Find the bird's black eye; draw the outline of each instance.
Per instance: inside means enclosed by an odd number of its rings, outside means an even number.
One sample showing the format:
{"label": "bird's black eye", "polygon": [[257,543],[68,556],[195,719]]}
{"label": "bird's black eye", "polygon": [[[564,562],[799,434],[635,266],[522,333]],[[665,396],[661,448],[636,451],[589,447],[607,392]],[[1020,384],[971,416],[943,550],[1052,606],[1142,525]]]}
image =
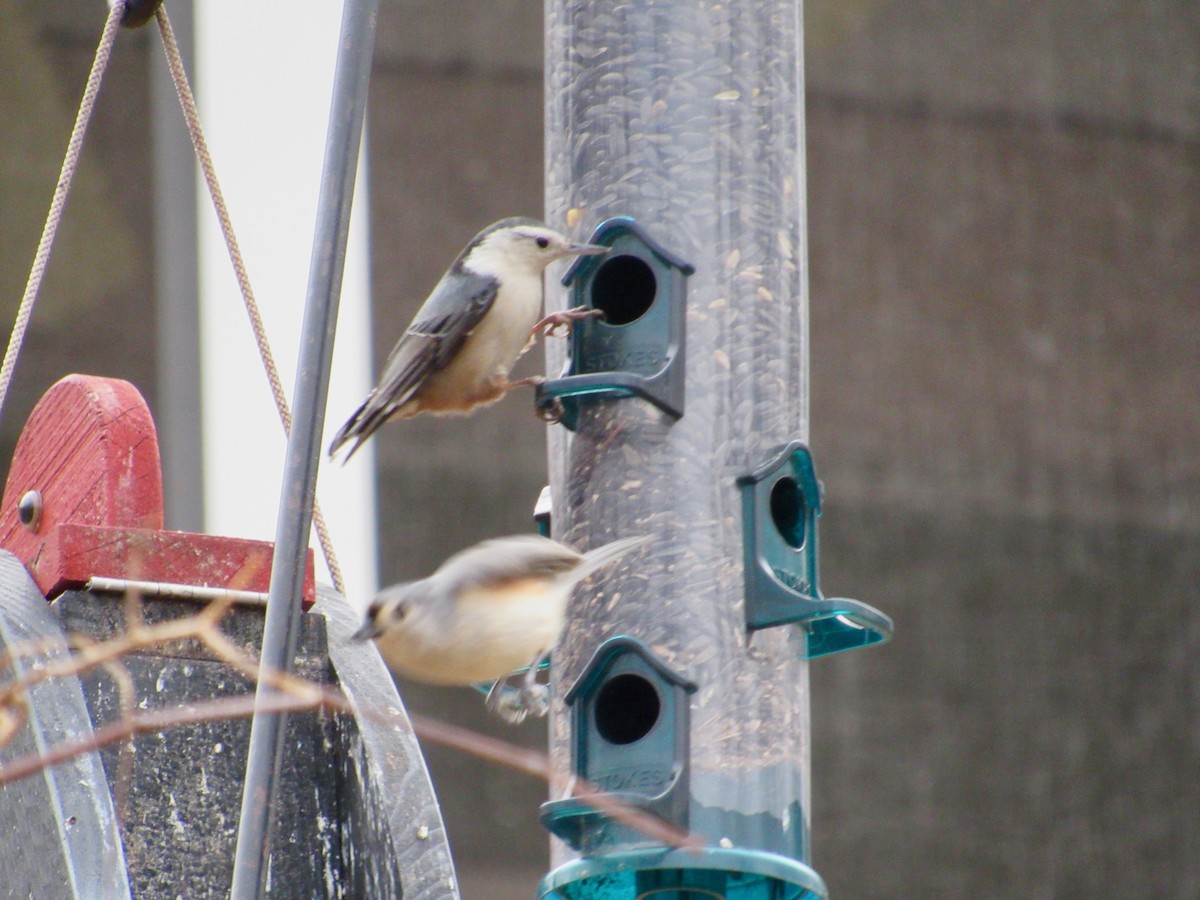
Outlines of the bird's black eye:
{"label": "bird's black eye", "polygon": [[393,607],[391,614],[391,618],[396,622],[403,621],[407,616],[410,610],[410,603],[406,600],[402,600]]}
{"label": "bird's black eye", "polygon": [[544,236],[540,236],[535,239],[538,248],[545,249],[549,246],[550,242],[549,238]]}

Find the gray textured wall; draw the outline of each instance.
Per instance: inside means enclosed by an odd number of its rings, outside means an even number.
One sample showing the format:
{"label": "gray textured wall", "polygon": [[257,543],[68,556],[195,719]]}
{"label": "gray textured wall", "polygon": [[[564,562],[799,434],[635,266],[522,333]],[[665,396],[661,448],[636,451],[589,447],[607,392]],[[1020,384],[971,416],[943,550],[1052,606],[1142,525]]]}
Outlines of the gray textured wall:
{"label": "gray textured wall", "polygon": [[891,646],[813,666],[816,867],[841,896],[1191,897],[1200,894],[1200,788],[1194,776],[1200,744],[1200,613],[1200,167],[1200,16],[1194,3],[1069,3],[1029,5],[989,2],[881,4],[843,30],[809,31],[809,167],[812,271],[814,446],[826,485],[824,586],[878,603],[897,619]]}
{"label": "gray textured wall", "polygon": [[[1195,896],[1200,893],[1200,661],[1200,8],[1189,2],[954,3],[814,0],[807,5],[813,444],[827,496],[823,526],[823,589],[876,604],[897,619],[893,644],[813,663],[814,862],[836,897],[947,896]],[[372,242],[378,361],[451,256],[477,228],[503,215],[541,211],[541,4],[525,0],[458,6],[429,1],[383,4],[370,110]],[[134,379],[154,404],[155,362],[141,353],[153,315],[151,258],[135,250],[148,239],[149,186],[130,163],[144,150],[148,40],[134,36],[113,57],[127,93],[103,93],[81,183],[87,201],[74,203],[1,433],[8,449],[35,398],[60,374],[81,368]],[[379,435],[382,576],[389,580],[424,574],[450,551],[489,535],[524,530],[545,473],[544,434],[519,395],[467,421],[409,422]],[[103,11],[93,4],[0,0],[0,305],[11,322]],[[546,837],[535,821],[540,785],[447,752],[430,752],[467,898],[527,898],[546,867]],[[408,705],[512,736],[513,730],[486,722],[476,695],[402,685]],[[539,747],[545,732],[531,724],[514,735]]]}
{"label": "gray textured wall", "polygon": [[[1200,562],[1200,194],[1196,114],[1200,109],[1200,15],[1189,4],[1059,4],[1039,10],[1011,3],[820,3],[807,8],[813,443],[828,495],[823,528],[823,588],[875,603],[897,619],[892,645],[813,664],[815,863],[836,896],[1086,896],[1099,892],[1184,897],[1200,891],[1200,790],[1188,774],[1196,764]],[[373,102],[377,299],[382,353],[445,257],[479,224],[503,213],[536,209],[540,187],[538,46],[515,47],[500,15],[482,44],[451,43],[439,58],[430,34],[387,6],[383,26],[407,37],[377,75]],[[513,398],[468,424],[431,424],[383,437],[384,501],[398,510],[384,571],[415,572],[435,562],[447,536],[403,522],[403,512],[440,500],[444,518],[463,520],[451,545],[523,524],[544,466],[523,398]],[[528,811],[538,795],[499,777],[485,781],[499,795],[480,810],[474,789],[445,799],[468,883],[502,841],[506,857],[538,854],[540,837]],[[443,250],[413,284],[411,260],[388,262],[392,248],[435,227]],[[434,759],[434,772],[451,782],[475,770],[466,760]],[[412,470],[419,447],[436,446],[443,462],[422,477]],[[386,306],[392,280],[409,303],[394,315]],[[520,33],[537,28],[528,3]]]}
{"label": "gray textured wall", "polygon": [[[476,5],[472,16],[459,16],[434,0],[382,6],[370,102],[372,270],[376,358],[380,363],[450,260],[479,228],[507,215],[542,215],[542,145],[541,4],[527,1]],[[521,392],[469,419],[419,419],[382,431],[378,438],[381,578],[388,582],[426,574],[451,552],[490,536],[531,530],[533,505],[546,478],[545,426],[533,417],[532,393]],[[428,753],[466,900],[531,898],[538,879],[548,870],[548,835],[537,822],[537,806],[546,796],[546,786],[456,753],[432,749]],[[478,693],[402,684],[403,697],[412,710],[438,716],[540,749],[547,747],[544,725],[532,722],[514,729],[484,714]],[[533,375],[543,363],[540,349],[521,362],[520,372]]]}

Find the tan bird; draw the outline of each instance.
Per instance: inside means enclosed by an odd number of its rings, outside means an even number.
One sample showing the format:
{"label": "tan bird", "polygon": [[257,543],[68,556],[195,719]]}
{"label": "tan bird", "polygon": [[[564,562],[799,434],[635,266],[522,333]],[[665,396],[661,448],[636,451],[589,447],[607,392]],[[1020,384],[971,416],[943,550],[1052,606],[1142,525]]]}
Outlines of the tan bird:
{"label": "tan bird", "polygon": [[[383,589],[369,605],[365,623],[353,637],[358,640],[373,639],[390,670],[403,676],[430,684],[466,686],[495,682],[488,696],[488,708],[513,722],[524,718],[525,711],[545,714],[545,687],[536,683],[536,667],[552,648],[562,630],[567,603],[574,588],[585,578],[649,540],[643,536],[621,539],[582,554],[558,542],[536,535],[519,535],[484,541],[449,557],[430,577]],[[521,709],[504,708],[501,688],[507,676],[526,666],[530,666],[521,693]]]}
{"label": "tan bird", "polygon": [[598,314],[593,310],[570,310],[542,318],[544,269],[552,262],[563,257],[606,253],[608,247],[576,243],[535,219],[510,217],[492,225],[477,234],[444,274],[390,354],[378,384],[335,436],[328,450],[331,456],[353,439],[346,460],[384,423],[425,413],[440,415],[469,413],[477,407],[497,401],[515,386],[540,382],[537,377],[510,383],[508,373],[541,328],[569,324],[573,319]]}

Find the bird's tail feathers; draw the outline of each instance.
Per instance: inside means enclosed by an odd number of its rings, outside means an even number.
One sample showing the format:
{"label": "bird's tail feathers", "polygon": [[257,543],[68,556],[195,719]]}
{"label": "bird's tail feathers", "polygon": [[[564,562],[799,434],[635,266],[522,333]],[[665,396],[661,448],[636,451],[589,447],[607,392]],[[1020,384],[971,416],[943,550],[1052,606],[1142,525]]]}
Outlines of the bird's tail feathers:
{"label": "bird's tail feathers", "polygon": [[620,539],[601,546],[585,553],[580,564],[572,573],[572,579],[576,582],[581,581],[600,569],[616,561],[634,549],[647,543],[651,539],[649,535],[639,535]]}
{"label": "bird's tail feathers", "polygon": [[[332,460],[338,452],[358,431],[358,426],[366,404],[358,408],[355,412],[339,430],[331,441],[328,450],[328,455]],[[342,462],[345,463],[358,447],[362,441],[358,441],[348,452]]]}
{"label": "bird's tail feathers", "polygon": [[355,440],[341,460],[344,465],[386,419],[388,410],[375,407],[372,403],[376,394],[372,392],[365,402],[355,411],[330,442],[328,455],[332,460],[342,447],[352,440]]}

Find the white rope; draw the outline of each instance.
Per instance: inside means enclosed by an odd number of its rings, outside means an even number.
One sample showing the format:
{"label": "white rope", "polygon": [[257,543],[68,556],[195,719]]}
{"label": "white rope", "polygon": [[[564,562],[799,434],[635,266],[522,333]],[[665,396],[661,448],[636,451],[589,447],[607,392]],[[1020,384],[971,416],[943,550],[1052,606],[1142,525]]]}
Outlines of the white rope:
{"label": "white rope", "polygon": [[[164,6],[159,5],[156,12],[168,64],[196,154],[211,197],[243,298],[274,399],[285,433],[290,432],[292,420],[288,402],[234,232],[232,222],[222,194],[202,130],[194,97],[190,88],[174,34]],[[313,522],[335,589],[344,595],[345,591],[341,572],[320,506],[314,499]]]}
{"label": "white rope", "polygon": [[81,152],[84,137],[125,6],[125,0],[115,0],[109,11],[81,101],[58,180],[3,361],[0,365],[0,410],[2,410],[11,382],[13,373],[47,266],[54,241]]}
{"label": "white rope", "polygon": [[[0,371],[0,413],[6,401],[17,359],[21,351],[81,153],[83,142],[126,5],[126,0],[112,0],[80,104],[60,173]],[[194,98],[189,87],[173,31],[164,8],[160,5],[156,11],[169,66],[197,156],[212,198],[285,433],[291,430],[291,417],[286,397],[253,293],[228,212],[200,126]],[[342,575],[320,507],[314,501],[313,522],[335,589],[345,594]]]}

